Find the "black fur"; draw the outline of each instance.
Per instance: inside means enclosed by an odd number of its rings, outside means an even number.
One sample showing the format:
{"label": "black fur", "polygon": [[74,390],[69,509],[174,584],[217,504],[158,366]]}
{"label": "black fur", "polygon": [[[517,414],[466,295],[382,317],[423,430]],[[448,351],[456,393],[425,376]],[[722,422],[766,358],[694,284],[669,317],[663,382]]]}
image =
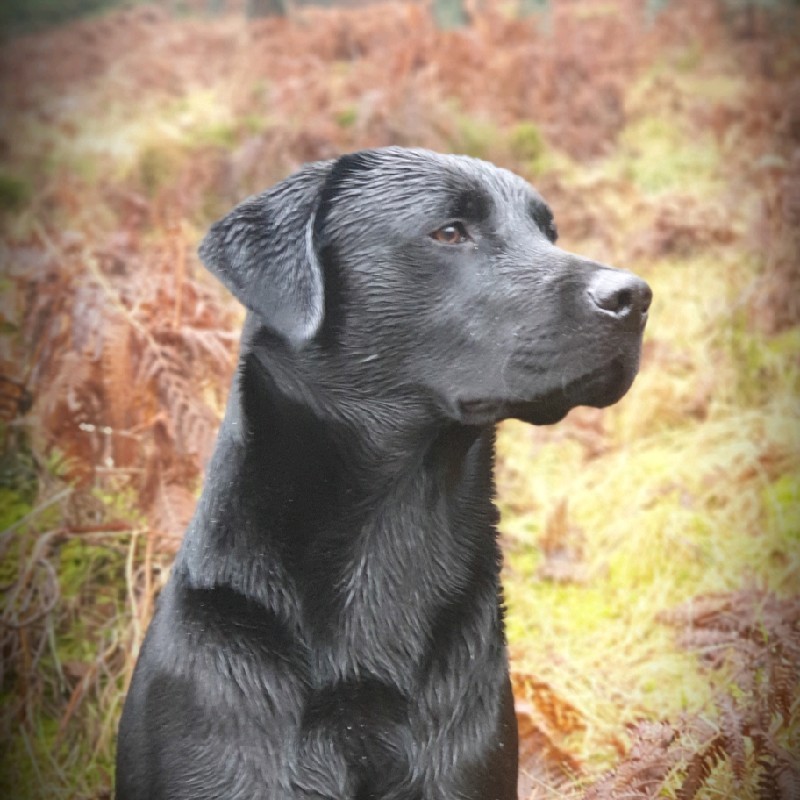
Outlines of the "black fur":
{"label": "black fur", "polygon": [[[511,800],[517,796],[517,734],[504,637],[493,481],[494,423],[511,415],[539,425],[555,422],[576,404],[607,405],[623,396],[636,372],[650,294],[643,281],[555,248],[552,215],[540,197],[519,177],[472,159],[390,148],[308,166],[267,193],[250,199],[213,226],[200,249],[206,263],[248,308],[237,373],[204,490],[144,643],[120,723],[117,780],[118,800],[274,800]],[[468,236],[454,244],[436,232],[457,224]]]}

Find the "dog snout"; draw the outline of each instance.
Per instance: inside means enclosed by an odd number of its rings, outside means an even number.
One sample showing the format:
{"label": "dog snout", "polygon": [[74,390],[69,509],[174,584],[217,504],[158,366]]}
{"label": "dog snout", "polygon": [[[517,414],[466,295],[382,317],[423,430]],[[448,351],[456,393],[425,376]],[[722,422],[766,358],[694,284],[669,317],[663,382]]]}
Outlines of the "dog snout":
{"label": "dog snout", "polygon": [[588,287],[588,295],[595,306],[603,313],[619,320],[642,324],[646,321],[646,316],[652,300],[652,291],[645,281],[626,271],[611,269],[601,269],[596,272]]}

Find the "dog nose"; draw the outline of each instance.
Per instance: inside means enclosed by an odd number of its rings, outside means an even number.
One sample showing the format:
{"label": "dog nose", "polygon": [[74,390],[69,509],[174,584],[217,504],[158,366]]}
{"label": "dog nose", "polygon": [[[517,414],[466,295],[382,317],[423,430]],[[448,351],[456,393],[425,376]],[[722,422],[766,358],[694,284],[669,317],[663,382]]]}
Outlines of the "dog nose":
{"label": "dog nose", "polygon": [[633,319],[644,321],[652,299],[652,291],[646,282],[629,272],[613,269],[601,269],[596,272],[589,285],[588,292],[593,303],[603,312],[620,320]]}

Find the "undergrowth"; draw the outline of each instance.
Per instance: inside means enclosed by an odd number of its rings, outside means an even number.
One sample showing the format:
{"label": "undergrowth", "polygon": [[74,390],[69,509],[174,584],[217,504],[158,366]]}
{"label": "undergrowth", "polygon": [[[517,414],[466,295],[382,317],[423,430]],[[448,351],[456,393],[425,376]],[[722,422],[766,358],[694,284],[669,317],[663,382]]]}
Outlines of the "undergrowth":
{"label": "undergrowth", "polygon": [[800,277],[797,270],[800,117],[785,99],[798,66],[787,9],[742,16],[714,2],[676,2],[650,22],[638,0],[555,4],[547,13],[518,18],[507,4],[487,4],[463,30],[439,31],[421,6],[389,5],[350,10],[302,9],[290,19],[246,23],[240,15],[172,18],[157,6],[142,6],[10,41],[0,56],[0,85],[15,135],[0,146],[0,222],[4,233],[0,342],[2,658],[2,795],[7,797],[110,798],[116,721],[138,647],[200,487],[233,369],[241,311],[201,269],[194,248],[207,225],[239,199],[279,179],[303,162],[367,146],[399,144],[470,153],[518,171],[538,187],[555,209],[563,246],[643,274],[655,291],[640,375],[624,401],[608,410],[577,409],[552,429],[505,422],[499,432],[497,474],[514,685],[521,734],[522,798],[784,799],[798,797],[800,618],[797,577],[800,566]]}

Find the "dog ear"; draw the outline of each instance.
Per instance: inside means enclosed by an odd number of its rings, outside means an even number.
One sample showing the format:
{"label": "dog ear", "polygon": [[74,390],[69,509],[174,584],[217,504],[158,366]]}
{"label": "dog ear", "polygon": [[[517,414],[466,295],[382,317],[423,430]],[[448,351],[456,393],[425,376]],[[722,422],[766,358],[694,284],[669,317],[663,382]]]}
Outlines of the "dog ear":
{"label": "dog ear", "polygon": [[200,246],[199,254],[206,267],[222,281],[245,307],[256,314],[269,328],[296,346],[309,341],[319,329],[324,313],[323,278],[314,240],[315,217],[321,190],[332,162],[318,162],[309,165],[266,192],[245,200],[225,217],[213,224]]}

